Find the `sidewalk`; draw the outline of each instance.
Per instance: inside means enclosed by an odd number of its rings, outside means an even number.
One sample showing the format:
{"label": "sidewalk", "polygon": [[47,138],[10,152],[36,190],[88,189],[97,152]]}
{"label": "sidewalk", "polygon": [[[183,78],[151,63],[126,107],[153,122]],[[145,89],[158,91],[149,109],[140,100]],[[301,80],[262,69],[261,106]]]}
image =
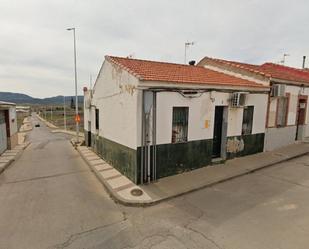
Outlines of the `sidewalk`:
{"label": "sidewalk", "polygon": [[[160,179],[156,182],[148,185],[136,185],[126,177],[103,160],[88,148],[80,145],[77,149],[83,158],[88,164],[113,198],[117,201],[125,205],[134,206],[140,206],[153,205],[166,200],[222,182],[253,172],[257,170],[277,164],[309,153],[309,143],[296,143],[271,152],[266,152],[238,158],[226,161],[226,163],[202,168],[181,174]],[[131,194],[132,189],[135,192],[143,191],[141,196],[135,196]]]}
{"label": "sidewalk", "polygon": [[14,161],[21,155],[22,151],[26,149],[26,147],[31,143],[29,142],[25,142],[23,143],[18,145],[12,150],[7,150],[2,154],[0,156],[0,174]]}
{"label": "sidewalk", "polygon": [[45,123],[46,126],[53,129],[57,129],[58,127],[49,122],[37,114],[36,113],[36,117],[40,120]]}
{"label": "sidewalk", "polygon": [[24,118],[23,122],[17,135],[18,137],[18,145],[14,147],[15,148],[11,150],[7,150],[2,154],[0,156],[0,174],[14,161],[21,155],[22,151],[26,149],[30,142],[25,142],[27,133],[33,129],[32,123],[30,117],[25,117],[27,118]]}
{"label": "sidewalk", "polygon": [[32,123],[30,117],[26,117],[25,119],[24,117],[23,123],[20,128],[19,131],[20,132],[27,132],[32,130],[33,128]]}
{"label": "sidewalk", "polygon": [[[61,129],[57,129],[50,131],[53,133],[62,133],[74,136],[76,136],[76,131],[67,130]],[[79,132],[79,136],[80,138],[84,138],[84,134],[83,132]]]}

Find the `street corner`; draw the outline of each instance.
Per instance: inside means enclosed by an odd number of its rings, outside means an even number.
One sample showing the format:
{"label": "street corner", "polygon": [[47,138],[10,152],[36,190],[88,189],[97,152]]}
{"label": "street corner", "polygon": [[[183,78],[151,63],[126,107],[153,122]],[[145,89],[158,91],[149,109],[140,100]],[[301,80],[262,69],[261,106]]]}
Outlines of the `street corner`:
{"label": "street corner", "polygon": [[134,183],[129,179],[113,167],[106,162],[90,149],[84,146],[78,146],[77,149],[81,156],[92,170],[108,192],[113,199],[117,202],[127,206],[141,206],[148,205],[153,202],[153,199],[140,187]]}

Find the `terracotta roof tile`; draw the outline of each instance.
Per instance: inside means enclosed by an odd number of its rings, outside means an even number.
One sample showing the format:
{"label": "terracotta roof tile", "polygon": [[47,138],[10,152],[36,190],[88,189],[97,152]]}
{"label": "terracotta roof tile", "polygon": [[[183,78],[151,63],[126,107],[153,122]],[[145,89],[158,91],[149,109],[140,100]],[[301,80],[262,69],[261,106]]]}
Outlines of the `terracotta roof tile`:
{"label": "terracotta roof tile", "polygon": [[266,63],[260,66],[260,67],[263,71],[268,73],[269,74],[274,78],[285,80],[300,82],[307,84],[309,84],[309,72],[299,69],[281,65],[276,64],[272,63]]}
{"label": "terracotta roof tile", "polygon": [[194,66],[179,64],[134,59],[110,56],[106,56],[105,59],[119,66],[137,77],[141,80],[146,81],[160,81],[174,83],[204,84],[216,85],[235,86],[251,87],[262,88],[266,87],[256,82],[239,78],[222,73],[199,66]]}
{"label": "terracotta roof tile", "polygon": [[261,65],[257,65],[238,62],[212,58],[205,57],[207,58],[215,61],[216,62],[244,69],[254,73],[266,75],[264,76],[269,77],[276,79],[291,81],[293,81],[296,83],[300,83],[309,84],[309,73],[308,71],[276,64],[272,63],[265,63]]}

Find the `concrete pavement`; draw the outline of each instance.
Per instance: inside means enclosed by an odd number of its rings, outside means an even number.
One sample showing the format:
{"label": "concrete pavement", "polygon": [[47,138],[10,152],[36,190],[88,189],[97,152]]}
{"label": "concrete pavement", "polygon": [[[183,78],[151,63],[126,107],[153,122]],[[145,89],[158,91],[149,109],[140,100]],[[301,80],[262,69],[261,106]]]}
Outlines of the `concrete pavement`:
{"label": "concrete pavement", "polygon": [[18,159],[21,154],[25,148],[29,145],[29,142],[25,142],[14,147],[15,148],[11,150],[7,150],[2,154],[0,156],[0,174],[8,167],[9,167],[11,163]]}
{"label": "concrete pavement", "polygon": [[[112,197],[117,201],[125,205],[136,206],[142,206],[158,204],[163,201],[207,187],[242,176],[267,167],[304,155],[309,153],[309,143],[297,143],[269,152],[261,153],[229,160],[225,163],[206,167],[176,175],[160,179],[156,182],[146,185],[142,185],[138,186],[94,153],[91,149],[81,145],[77,149],[81,155],[100,180]],[[139,197],[132,194],[131,190],[138,190],[142,193]]]}
{"label": "concrete pavement", "polygon": [[47,248],[64,249],[132,249],[181,249],[185,248],[196,249],[202,248],[211,249],[307,249],[309,242],[308,236],[309,230],[309,155],[291,160],[203,189],[145,208],[127,207],[116,204],[111,200],[89,168],[70,144],[70,136],[52,133],[44,126],[32,130],[28,137],[31,144],[18,160],[13,163],[0,177],[0,248],[9,249],[43,249]]}
{"label": "concrete pavement", "polygon": [[145,208],[122,207],[126,218],[116,230],[114,226],[102,228],[74,237],[67,243],[65,248],[118,249],[183,249],[187,248],[194,249],[204,248],[211,249],[307,249],[309,241],[308,237],[309,227],[309,201],[308,197],[309,191],[309,155],[279,164],[274,167],[266,168],[244,176],[161,203],[157,205]]}
{"label": "concrete pavement", "polygon": [[[101,185],[68,141],[71,137],[52,133],[42,123],[40,128],[34,128],[29,134],[28,138],[31,143],[18,160],[12,163],[10,167],[0,175],[0,248],[8,249],[13,248],[24,249],[63,248],[76,235],[109,226],[117,229],[122,226],[125,219],[124,214],[102,189]],[[39,122],[33,117],[33,122]]]}

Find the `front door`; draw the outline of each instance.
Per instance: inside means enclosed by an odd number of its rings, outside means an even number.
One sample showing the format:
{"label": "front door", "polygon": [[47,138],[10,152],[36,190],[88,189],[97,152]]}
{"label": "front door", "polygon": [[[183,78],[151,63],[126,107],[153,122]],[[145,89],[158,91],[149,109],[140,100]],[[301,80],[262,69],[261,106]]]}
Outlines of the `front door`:
{"label": "front door", "polygon": [[220,157],[221,155],[222,134],[223,113],[224,107],[222,106],[216,106],[215,109],[214,129],[213,138],[213,148],[212,157],[215,158]]}
{"label": "front door", "polygon": [[91,133],[91,123],[92,122],[88,121],[88,135],[87,133],[88,137],[87,146],[90,147],[93,145],[90,143],[92,143],[91,138],[92,134]]}
{"label": "front door", "polygon": [[0,110],[0,156],[7,148],[7,132],[5,120],[5,112]]}
{"label": "front door", "polygon": [[302,140],[304,136],[304,127],[306,118],[307,102],[307,97],[305,96],[300,96],[298,101],[297,114],[297,121],[296,140]]}

